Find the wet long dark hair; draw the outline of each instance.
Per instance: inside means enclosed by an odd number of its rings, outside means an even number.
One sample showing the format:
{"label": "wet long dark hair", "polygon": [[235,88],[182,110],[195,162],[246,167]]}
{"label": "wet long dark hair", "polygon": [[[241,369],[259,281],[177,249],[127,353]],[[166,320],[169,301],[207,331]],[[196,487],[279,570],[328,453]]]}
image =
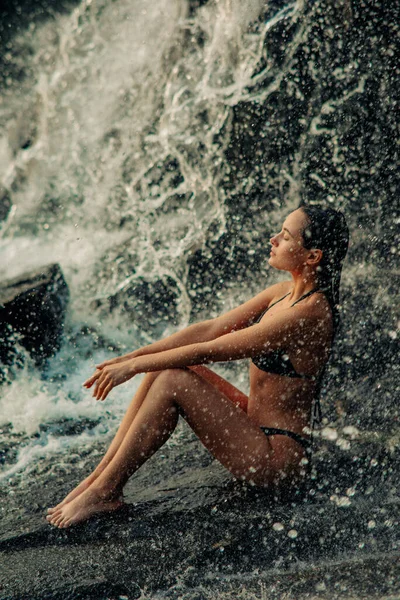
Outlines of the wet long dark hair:
{"label": "wet long dark hair", "polygon": [[[309,249],[313,248],[322,250],[322,259],[317,269],[317,287],[325,293],[331,307],[333,319],[333,327],[332,344],[340,322],[339,304],[340,284],[343,262],[348,249],[349,239],[349,230],[344,215],[340,212],[331,208],[325,208],[320,205],[310,205],[302,202],[299,207],[306,215],[308,222],[302,234],[304,248]],[[322,389],[322,381],[326,368],[326,363],[317,379],[311,429],[311,440],[314,423],[321,422],[321,415],[320,396]]]}
{"label": "wet long dark hair", "polygon": [[317,282],[319,289],[324,291],[331,307],[333,319],[334,336],[339,324],[340,281],[343,263],[348,249],[349,239],[349,232],[344,215],[339,211],[319,205],[310,205],[302,202],[299,207],[306,214],[308,223],[303,232],[303,242],[306,249],[316,248],[322,250],[322,259],[317,269]]}

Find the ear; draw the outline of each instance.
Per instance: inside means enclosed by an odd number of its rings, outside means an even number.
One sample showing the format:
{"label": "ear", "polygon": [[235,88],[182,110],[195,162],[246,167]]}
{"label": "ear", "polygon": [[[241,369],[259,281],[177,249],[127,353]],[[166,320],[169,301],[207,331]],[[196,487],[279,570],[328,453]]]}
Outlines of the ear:
{"label": "ear", "polygon": [[311,266],[318,266],[318,265],[321,261],[323,256],[323,252],[319,249],[311,249],[308,254],[307,261],[305,262]]}

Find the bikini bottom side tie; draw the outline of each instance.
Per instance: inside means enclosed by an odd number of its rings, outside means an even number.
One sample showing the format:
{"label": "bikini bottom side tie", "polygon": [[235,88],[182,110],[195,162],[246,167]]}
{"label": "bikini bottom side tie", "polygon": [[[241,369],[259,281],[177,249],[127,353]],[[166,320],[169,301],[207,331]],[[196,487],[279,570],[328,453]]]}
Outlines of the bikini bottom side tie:
{"label": "bikini bottom side tie", "polygon": [[309,463],[310,465],[310,461],[312,450],[312,442],[309,440],[294,432],[277,428],[265,427],[259,427],[267,437],[274,435],[284,435],[293,439],[302,446],[304,450]]}

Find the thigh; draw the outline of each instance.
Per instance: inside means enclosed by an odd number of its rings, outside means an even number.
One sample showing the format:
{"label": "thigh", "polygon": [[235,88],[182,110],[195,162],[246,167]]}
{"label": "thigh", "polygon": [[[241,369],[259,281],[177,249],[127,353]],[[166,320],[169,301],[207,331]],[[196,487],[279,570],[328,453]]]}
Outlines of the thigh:
{"label": "thigh", "polygon": [[223,394],[232,402],[244,411],[247,412],[248,400],[248,396],[222,377],[203,365],[196,365],[196,366],[187,367],[210,383]]}
{"label": "thigh", "polygon": [[170,369],[162,372],[153,384],[152,391],[156,397],[160,395],[170,397],[180,408],[185,419],[205,446],[235,477],[261,486],[268,485],[276,480],[277,472],[274,459],[274,455],[270,442],[256,423],[251,420],[243,410],[233,403],[213,385],[191,369]]}

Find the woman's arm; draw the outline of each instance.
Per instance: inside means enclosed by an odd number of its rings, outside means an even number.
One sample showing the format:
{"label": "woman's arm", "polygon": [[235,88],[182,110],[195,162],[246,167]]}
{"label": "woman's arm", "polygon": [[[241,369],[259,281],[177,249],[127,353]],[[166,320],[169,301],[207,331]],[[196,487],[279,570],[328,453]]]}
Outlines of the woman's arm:
{"label": "woman's arm", "polygon": [[290,334],[290,326],[287,315],[277,314],[273,323],[252,325],[245,329],[223,335],[213,340],[192,344],[158,353],[133,358],[130,363],[133,374],[212,363],[230,361],[247,358],[282,347]]}
{"label": "woman's arm", "polygon": [[155,354],[179,347],[193,344],[199,342],[205,342],[213,339],[213,335],[212,320],[208,320],[197,323],[195,323],[167,337],[122,356],[107,360],[96,366],[101,369],[108,365],[115,364],[150,354]]}
{"label": "woman's arm", "polygon": [[194,344],[152,355],[138,357],[132,360],[131,367],[134,374],[138,373],[212,363],[230,361],[252,357],[259,354],[271,352],[282,348],[288,351],[305,351],[309,353],[318,346],[323,330],[328,326],[328,316],[322,311],[307,305],[297,305],[277,313],[266,321],[252,325],[242,330],[232,332],[209,341]]}
{"label": "woman's arm", "polygon": [[250,357],[280,348],[297,347],[306,348],[310,353],[313,338],[318,337],[321,324],[320,318],[302,307],[292,307],[278,313],[266,323],[258,323],[240,331],[236,331],[222,336],[214,340],[192,344],[152,354],[135,357],[120,364],[110,365],[98,371],[83,384],[89,389],[95,383],[94,397],[104,400],[112,388],[128,380],[137,374],[142,373],[218,362],[231,361]]}
{"label": "woman's arm", "polygon": [[127,361],[138,357],[167,351],[173,349],[214,340],[233,331],[247,327],[269,304],[274,297],[283,293],[287,287],[287,282],[273,285],[241,305],[216,318],[193,324],[180,331],[173,334],[164,339],[138,349],[123,356],[114,358],[103,362],[96,367],[101,369],[109,365]]}

